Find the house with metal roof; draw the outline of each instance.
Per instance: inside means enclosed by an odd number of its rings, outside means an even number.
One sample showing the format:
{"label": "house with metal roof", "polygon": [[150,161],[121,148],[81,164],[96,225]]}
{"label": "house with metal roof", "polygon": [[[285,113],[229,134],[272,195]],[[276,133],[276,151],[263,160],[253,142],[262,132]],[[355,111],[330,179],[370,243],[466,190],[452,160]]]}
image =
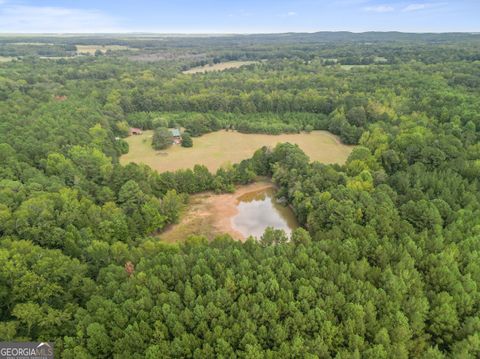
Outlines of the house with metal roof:
{"label": "house with metal roof", "polygon": [[173,138],[173,144],[181,144],[181,142],[182,142],[180,129],[176,128],[172,129],[169,129],[170,132]]}
{"label": "house with metal roof", "polygon": [[173,128],[175,129],[170,129],[170,131],[173,137],[176,138],[176,137],[180,138],[181,136],[180,130],[177,128]]}

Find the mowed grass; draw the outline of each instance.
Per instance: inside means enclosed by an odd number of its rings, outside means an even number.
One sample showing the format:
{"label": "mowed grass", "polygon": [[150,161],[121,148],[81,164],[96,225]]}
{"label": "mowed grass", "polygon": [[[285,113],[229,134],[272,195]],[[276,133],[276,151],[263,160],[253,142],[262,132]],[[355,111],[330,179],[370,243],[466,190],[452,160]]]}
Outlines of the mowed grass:
{"label": "mowed grass", "polygon": [[183,72],[185,74],[206,73],[206,72],[221,71],[234,68],[238,68],[245,65],[249,65],[258,62],[252,61],[228,61],[230,62],[225,62],[211,65],[207,65],[198,67],[195,67]]}
{"label": "mowed grass", "polygon": [[309,156],[312,161],[319,161],[327,164],[336,163],[343,164],[354,147],[340,143],[337,137],[326,131],[314,131],[310,133],[276,135],[252,134],[244,134],[236,132],[222,130],[204,135],[193,139],[193,148],[185,148],[175,144],[166,150],[156,151],[151,147],[152,131],[146,131],[141,135],[131,136],[126,139],[130,147],[129,152],[120,158],[122,165],[132,162],[146,164],[160,172],[173,171],[180,169],[193,168],[195,164],[205,165],[211,171],[215,171],[226,163],[237,163],[244,159],[251,158],[255,151],[263,146],[274,147],[277,143],[287,142],[298,144],[303,151]]}

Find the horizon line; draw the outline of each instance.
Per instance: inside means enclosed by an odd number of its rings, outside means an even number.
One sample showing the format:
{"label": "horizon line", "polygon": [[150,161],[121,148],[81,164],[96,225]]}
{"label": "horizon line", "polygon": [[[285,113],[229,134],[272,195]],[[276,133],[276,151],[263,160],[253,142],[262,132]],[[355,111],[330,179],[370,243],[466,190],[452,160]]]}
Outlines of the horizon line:
{"label": "horizon line", "polygon": [[107,32],[6,32],[0,31],[0,35],[72,35],[152,35],[175,36],[187,36],[194,35],[207,36],[216,35],[227,36],[250,35],[268,35],[291,34],[307,34],[330,33],[344,33],[357,34],[380,33],[389,34],[387,33],[406,34],[461,34],[480,35],[480,30],[476,31],[418,31],[380,30],[367,30],[363,31],[343,30],[316,30],[314,31],[307,31],[259,32],[219,32],[215,31],[195,32],[172,32],[150,31],[129,31]]}

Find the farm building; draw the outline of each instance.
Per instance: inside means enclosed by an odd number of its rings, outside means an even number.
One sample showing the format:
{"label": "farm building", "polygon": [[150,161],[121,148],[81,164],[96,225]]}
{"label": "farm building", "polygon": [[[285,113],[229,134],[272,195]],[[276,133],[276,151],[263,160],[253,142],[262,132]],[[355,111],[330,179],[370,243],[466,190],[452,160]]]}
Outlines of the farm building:
{"label": "farm building", "polygon": [[170,129],[171,135],[172,133],[173,140],[173,144],[181,144],[181,133],[179,129]]}
{"label": "farm building", "polygon": [[141,135],[143,133],[141,129],[137,128],[130,128],[129,133],[131,135]]}

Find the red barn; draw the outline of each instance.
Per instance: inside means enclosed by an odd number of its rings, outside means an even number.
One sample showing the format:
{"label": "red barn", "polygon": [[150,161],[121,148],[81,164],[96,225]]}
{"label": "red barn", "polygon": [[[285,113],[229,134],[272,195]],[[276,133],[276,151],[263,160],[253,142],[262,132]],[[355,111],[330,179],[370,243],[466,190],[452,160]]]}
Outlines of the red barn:
{"label": "red barn", "polygon": [[55,97],[54,95],[54,100],[62,102],[63,101],[67,100],[68,97],[63,95],[56,95]]}
{"label": "red barn", "polygon": [[141,129],[137,128],[130,128],[129,134],[132,135],[141,135],[143,133]]}

